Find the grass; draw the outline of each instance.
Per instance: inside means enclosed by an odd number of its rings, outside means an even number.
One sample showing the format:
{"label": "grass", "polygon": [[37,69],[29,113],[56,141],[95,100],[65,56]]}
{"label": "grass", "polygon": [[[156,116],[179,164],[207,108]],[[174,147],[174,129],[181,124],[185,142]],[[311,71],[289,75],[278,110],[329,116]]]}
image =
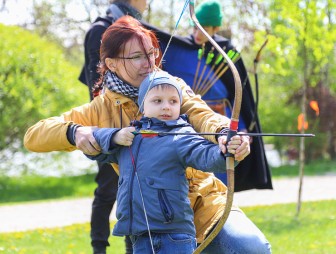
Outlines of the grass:
{"label": "grass", "polygon": [[[304,174],[307,176],[319,175],[323,175],[327,173],[331,173],[336,174],[336,161],[318,160],[320,161],[314,161],[306,163],[306,164],[304,168]],[[272,177],[276,178],[279,177],[295,177],[299,175],[299,166],[298,164],[296,165],[288,165],[282,166],[275,168],[272,169]]]}
{"label": "grass", "polygon": [[[51,177],[46,177],[35,175],[29,176],[29,175],[18,177],[12,177],[0,176],[0,205],[3,204],[32,201],[41,200],[56,199],[93,196],[93,192],[96,187],[96,183],[94,182],[95,174],[85,174],[87,175],[75,176]],[[327,172],[331,172],[336,174],[336,162],[330,161],[315,161],[317,162],[308,163],[305,167],[305,175],[321,175]],[[282,167],[272,169],[272,178],[287,177],[293,177],[298,176],[298,166],[280,166]]]}
{"label": "grass", "polygon": [[[331,201],[309,202],[303,204],[299,219],[295,219],[295,204],[251,207],[243,209],[247,215],[264,233],[272,245],[272,251],[276,254],[325,254],[336,253],[336,200]],[[91,253],[89,234],[89,224],[76,224],[76,225],[60,228],[39,230],[23,232],[0,234],[0,253],[13,254],[11,253],[32,254],[87,254]],[[119,254],[124,253],[124,247],[123,238],[111,236],[110,240],[111,247],[107,249],[109,253]]]}
{"label": "grass", "polygon": [[[1,234],[0,235],[0,253],[9,254],[19,253],[20,254],[91,254],[92,252],[90,244],[90,225],[88,224],[77,224],[70,226],[51,229],[42,229],[31,231]],[[120,254],[124,252],[124,245],[123,238],[114,236],[111,242],[114,245],[109,248],[110,253]]]}
{"label": "grass", "polygon": [[[90,226],[87,222],[86,224],[77,224],[70,226],[51,229],[42,229],[31,231],[0,234],[0,253],[12,254],[16,253],[23,254],[91,254],[92,252],[90,242]],[[124,253],[124,242],[122,237],[110,237],[111,248],[108,247],[109,253],[120,254]],[[110,225],[113,226],[113,221]]]}
{"label": "grass", "polygon": [[264,206],[245,208],[244,211],[247,215],[264,233],[272,245],[273,253],[300,254],[325,254],[336,253],[336,200],[329,200],[331,201],[309,202],[303,203],[299,218],[295,220],[296,204]]}
{"label": "grass", "polygon": [[[295,220],[296,205],[292,204],[268,206],[263,206],[244,208],[244,211],[253,222],[261,229],[272,244],[273,253],[300,254],[313,254],[336,253],[336,200],[331,201],[311,202],[303,203],[299,219]],[[14,177],[0,176],[0,205],[3,204],[50,199],[57,199],[92,196],[96,185],[94,181],[95,173],[79,176],[55,177],[30,176]],[[45,229],[23,232],[0,234],[0,253],[8,254],[15,253],[28,254],[32,253],[43,254],[82,254],[91,253],[89,230],[89,224],[78,224],[73,226],[51,229]],[[336,173],[336,162],[328,161],[318,161],[305,165],[305,175],[322,175],[328,172]],[[284,166],[272,169],[272,178],[287,177],[294,177],[298,175],[298,166]],[[124,245],[123,238],[111,236],[109,253],[124,253]]]}
{"label": "grass", "polygon": [[56,199],[79,197],[85,197],[92,196],[96,185],[94,180],[95,176],[94,174],[85,174],[87,175],[60,177],[46,177],[34,175],[30,176],[14,177],[6,177],[4,176],[0,177],[0,204],[9,203],[33,201],[39,200]]}

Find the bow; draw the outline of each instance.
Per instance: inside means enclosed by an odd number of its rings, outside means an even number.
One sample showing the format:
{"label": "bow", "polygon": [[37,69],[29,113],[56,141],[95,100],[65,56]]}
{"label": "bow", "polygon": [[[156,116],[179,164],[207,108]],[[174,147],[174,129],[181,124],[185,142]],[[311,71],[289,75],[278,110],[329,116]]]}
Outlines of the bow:
{"label": "bow", "polygon": [[[192,0],[189,2],[190,16],[196,27],[207,37],[210,42],[225,59],[227,63],[233,74],[235,85],[235,95],[230,125],[227,140],[229,140],[237,133],[239,117],[241,107],[242,95],[242,87],[240,77],[238,72],[235,66],[231,60],[227,55],[222,49],[203,28],[199,23],[196,17],[194,9],[195,3],[196,1]],[[205,239],[197,248],[194,252],[194,254],[199,254],[216,236],[222,228],[228,217],[231,210],[232,205],[233,201],[234,185],[234,159],[232,154],[226,154],[226,160],[227,182],[227,198],[225,208],[222,216],[212,231]]]}

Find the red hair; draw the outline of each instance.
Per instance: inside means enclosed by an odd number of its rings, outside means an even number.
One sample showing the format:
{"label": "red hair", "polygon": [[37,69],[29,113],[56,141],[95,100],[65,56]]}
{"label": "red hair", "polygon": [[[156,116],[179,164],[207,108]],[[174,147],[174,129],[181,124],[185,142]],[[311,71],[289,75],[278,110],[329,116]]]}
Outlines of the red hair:
{"label": "red hair", "polygon": [[[115,58],[121,55],[123,55],[126,43],[135,37],[145,52],[146,52],[144,45],[144,40],[149,38],[153,44],[154,48],[160,48],[158,40],[155,34],[151,31],[143,27],[141,23],[136,19],[130,16],[126,15],[118,19],[117,21],[107,28],[103,35],[100,50],[100,62],[98,70],[100,74],[100,78],[99,80],[93,89],[94,96],[97,96],[97,92],[99,95],[99,90],[101,90],[102,82],[103,77],[108,68],[105,63],[106,58]],[[162,56],[161,51],[159,57],[154,61],[157,66],[160,62]]]}

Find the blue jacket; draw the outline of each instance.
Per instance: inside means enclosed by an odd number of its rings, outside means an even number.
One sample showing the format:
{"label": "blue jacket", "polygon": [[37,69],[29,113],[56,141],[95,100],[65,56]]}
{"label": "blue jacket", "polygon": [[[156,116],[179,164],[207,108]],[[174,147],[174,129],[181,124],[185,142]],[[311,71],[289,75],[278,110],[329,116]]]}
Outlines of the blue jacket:
{"label": "blue jacket", "polygon": [[[144,202],[151,232],[162,233],[183,233],[195,235],[195,229],[193,219],[193,214],[188,196],[189,185],[186,179],[185,172],[186,167],[190,166],[205,171],[226,171],[225,159],[217,145],[199,136],[183,135],[170,135],[150,137],[135,136],[131,147],[119,146],[111,142],[113,135],[120,129],[112,128],[103,128],[95,131],[94,136],[102,149],[102,155],[87,157],[103,162],[118,163],[120,171],[117,199],[118,206],[116,214],[118,221],[113,230],[113,235],[121,236],[126,235],[139,235],[147,232],[146,222],[141,195],[143,195]],[[143,117],[136,128],[137,132],[141,129],[148,129],[159,132],[195,132],[182,116],[177,120],[164,122],[154,118]],[[134,160],[135,168],[132,163]]]}

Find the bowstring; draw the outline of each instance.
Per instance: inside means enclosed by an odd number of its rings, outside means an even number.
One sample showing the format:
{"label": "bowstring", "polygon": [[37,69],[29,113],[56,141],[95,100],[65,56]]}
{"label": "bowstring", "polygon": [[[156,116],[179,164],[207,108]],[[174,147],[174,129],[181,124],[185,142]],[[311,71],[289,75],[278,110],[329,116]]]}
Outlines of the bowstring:
{"label": "bowstring", "polygon": [[129,149],[132,162],[133,169],[139,186],[139,191],[142,203],[143,209],[144,214],[147,228],[149,236],[151,246],[152,250],[152,253],[155,254],[152,238],[150,229],[148,219],[146,208],[144,201],[143,195],[141,187],[139,178],[137,173],[135,161],[132,151],[131,147],[129,145]]}
{"label": "bowstring", "polygon": [[[132,161],[133,168],[139,186],[139,190],[143,207],[144,214],[147,228],[150,240],[150,242],[153,254],[155,254],[152,238],[149,225],[147,213],[144,201],[143,195],[139,178],[137,172],[134,157],[130,146],[129,149]],[[184,6],[178,19],[176,23],[173,31],[170,37],[166,47],[163,53],[159,63],[158,66],[161,66],[163,60],[169,47],[173,37],[175,34],[177,30],[178,25],[185,11],[189,4],[190,0],[186,0]],[[144,98],[146,97],[151,87],[156,74],[158,72],[159,68],[155,68],[154,70],[153,79],[151,80],[146,92]],[[139,115],[140,111],[140,109],[143,105],[145,98],[139,106],[139,108],[136,115]]]}

